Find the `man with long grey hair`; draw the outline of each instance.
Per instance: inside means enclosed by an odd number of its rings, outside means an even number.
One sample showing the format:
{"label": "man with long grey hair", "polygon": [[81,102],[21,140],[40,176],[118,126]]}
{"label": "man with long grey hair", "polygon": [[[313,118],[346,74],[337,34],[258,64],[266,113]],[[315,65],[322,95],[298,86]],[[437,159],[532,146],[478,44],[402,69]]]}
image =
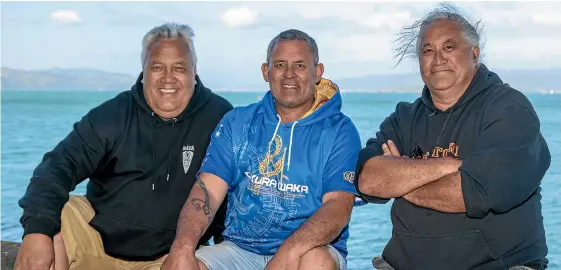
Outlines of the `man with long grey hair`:
{"label": "man with long grey hair", "polygon": [[392,236],[381,257],[374,260],[375,266],[381,269],[493,269],[523,268],[544,269],[548,264],[546,243],[541,210],[540,182],[550,165],[551,156],[547,145],[540,132],[540,122],[529,100],[521,93],[502,81],[499,76],[480,62],[481,40],[481,23],[471,23],[457,8],[446,4],[436,9],[400,33],[397,57],[413,56],[418,59],[422,79],[425,85],[421,97],[412,103],[401,102],[397,106],[395,112],[385,119],[375,137],[369,140],[361,151],[356,171],[358,178],[355,184],[363,199],[375,203],[385,203],[394,198],[391,214],[393,227]]}
{"label": "man with long grey hair", "polygon": [[[24,211],[21,220],[24,230],[23,242],[17,260],[15,269],[118,269],[159,269],[173,241],[180,210],[195,182],[197,172],[205,156],[211,133],[224,114],[232,109],[232,105],[205,87],[197,74],[197,60],[191,27],[184,25],[167,23],[152,29],[143,37],[141,58],[142,72],[130,90],[121,93],[88,112],[74,127],[70,134],[45,156],[34,172],[25,195],[19,202]],[[223,227],[225,208],[224,203],[206,234],[202,236],[198,244],[205,244],[213,235],[218,243]],[[68,195],[84,179],[90,179],[85,196]]]}

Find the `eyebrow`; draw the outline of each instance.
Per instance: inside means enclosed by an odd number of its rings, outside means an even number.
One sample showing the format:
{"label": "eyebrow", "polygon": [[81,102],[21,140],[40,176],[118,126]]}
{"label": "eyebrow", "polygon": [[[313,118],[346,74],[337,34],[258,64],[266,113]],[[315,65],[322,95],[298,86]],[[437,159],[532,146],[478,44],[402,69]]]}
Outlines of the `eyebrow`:
{"label": "eyebrow", "polygon": [[[444,42],[442,43],[455,42],[456,42],[456,40],[452,38],[448,39]],[[432,44],[430,42],[426,42],[425,44],[424,42],[422,47],[425,47]]]}
{"label": "eyebrow", "polygon": [[[175,63],[173,64],[187,65],[186,61],[182,60],[180,61],[173,62]],[[151,63],[152,65],[157,64],[161,64],[163,65],[166,64],[160,61],[152,61]]]}
{"label": "eyebrow", "polygon": [[[286,63],[289,61],[285,60],[277,60],[272,63]],[[304,60],[299,60],[292,63],[296,63],[300,64],[298,63],[304,63],[305,65],[306,61]]]}

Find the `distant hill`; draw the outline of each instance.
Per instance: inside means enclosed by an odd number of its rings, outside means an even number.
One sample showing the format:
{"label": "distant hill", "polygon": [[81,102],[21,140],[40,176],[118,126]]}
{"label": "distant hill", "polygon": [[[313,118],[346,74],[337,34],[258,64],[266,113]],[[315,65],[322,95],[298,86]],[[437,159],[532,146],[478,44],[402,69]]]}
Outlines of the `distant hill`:
{"label": "distant hill", "polygon": [[497,74],[501,77],[503,81],[509,84],[516,89],[525,92],[547,92],[552,90],[557,92],[561,92],[561,68],[556,69],[532,70],[498,70]]}
{"label": "distant hill", "polygon": [[120,91],[129,89],[137,78],[127,74],[114,73],[91,69],[55,69],[36,71],[28,71],[2,67],[1,72],[1,86],[2,90],[17,90],[21,91],[30,90],[48,90],[71,91]]}
{"label": "distant hill", "polygon": [[423,86],[423,82],[418,74],[410,73],[404,74],[375,74],[354,78],[348,78],[335,80],[340,89],[347,92],[390,92],[419,92]]}
{"label": "distant hill", "polygon": [[[135,81],[136,77],[128,74],[114,73],[91,69],[56,69],[37,71],[28,71],[9,68],[1,68],[1,90],[51,90],[74,91],[120,91],[129,89]],[[335,80],[342,91],[349,92],[357,91],[376,92],[419,92],[423,84],[419,74],[409,73],[405,74],[374,74],[361,77],[339,79]],[[561,92],[561,68],[557,69],[529,70],[495,70],[501,78],[515,88],[524,92],[547,92],[552,91]],[[253,80],[238,77],[234,74],[206,74],[203,78],[203,82],[212,89],[216,91],[241,91],[245,89],[249,91],[263,91],[267,86],[260,77]]]}
{"label": "distant hill", "polygon": [[[385,75],[379,74],[368,75],[362,77],[341,79],[336,81],[340,88],[345,91],[398,92],[419,92],[424,84],[419,74],[411,73],[405,74],[389,74]],[[548,92],[552,90],[556,92],[561,92],[561,68],[557,69],[529,70],[494,70],[501,78],[504,82],[509,84],[514,88],[523,92]]]}

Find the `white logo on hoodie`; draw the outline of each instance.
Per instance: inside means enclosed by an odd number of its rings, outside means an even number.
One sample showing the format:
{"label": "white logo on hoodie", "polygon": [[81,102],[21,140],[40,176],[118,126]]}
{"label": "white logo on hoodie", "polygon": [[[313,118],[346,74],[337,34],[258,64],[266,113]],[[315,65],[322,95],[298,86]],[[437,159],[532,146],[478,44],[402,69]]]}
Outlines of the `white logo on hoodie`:
{"label": "white logo on hoodie", "polygon": [[182,162],[185,175],[188,171],[194,154],[194,146],[190,145],[186,146],[183,146],[182,150]]}
{"label": "white logo on hoodie", "polygon": [[343,175],[344,180],[352,184],[354,183],[355,173],[354,171],[345,171]]}

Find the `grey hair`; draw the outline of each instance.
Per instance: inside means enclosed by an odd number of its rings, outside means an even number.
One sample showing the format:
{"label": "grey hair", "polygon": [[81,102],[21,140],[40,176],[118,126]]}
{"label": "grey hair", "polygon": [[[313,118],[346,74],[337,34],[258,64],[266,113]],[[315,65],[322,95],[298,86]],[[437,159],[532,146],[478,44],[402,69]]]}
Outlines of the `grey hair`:
{"label": "grey hair", "polygon": [[142,45],[141,62],[144,67],[144,65],[149,51],[155,42],[161,39],[183,39],[189,47],[189,52],[191,53],[192,63],[195,67],[197,63],[196,53],[193,41],[194,33],[191,27],[185,24],[169,23],[165,23],[165,24],[155,27],[148,32],[144,37],[142,41]]}
{"label": "grey hair", "polygon": [[473,21],[459,9],[452,5],[447,3],[441,3],[439,7],[435,8],[421,19],[415,22],[411,25],[405,27],[399,32],[398,37],[394,42],[398,42],[398,47],[394,51],[394,57],[399,58],[397,65],[405,58],[412,58],[416,59],[420,55],[422,48],[422,42],[421,38],[426,28],[433,22],[439,20],[451,20],[459,23],[460,25],[466,41],[473,46],[481,49],[483,45],[481,40],[483,27],[481,20],[475,22]]}
{"label": "grey hair", "polygon": [[266,62],[269,66],[272,52],[275,46],[281,41],[286,41],[301,40],[307,42],[313,55],[313,61],[316,66],[319,62],[319,56],[318,47],[315,40],[305,32],[295,29],[290,29],[280,33],[276,37],[272,39],[268,46]]}

